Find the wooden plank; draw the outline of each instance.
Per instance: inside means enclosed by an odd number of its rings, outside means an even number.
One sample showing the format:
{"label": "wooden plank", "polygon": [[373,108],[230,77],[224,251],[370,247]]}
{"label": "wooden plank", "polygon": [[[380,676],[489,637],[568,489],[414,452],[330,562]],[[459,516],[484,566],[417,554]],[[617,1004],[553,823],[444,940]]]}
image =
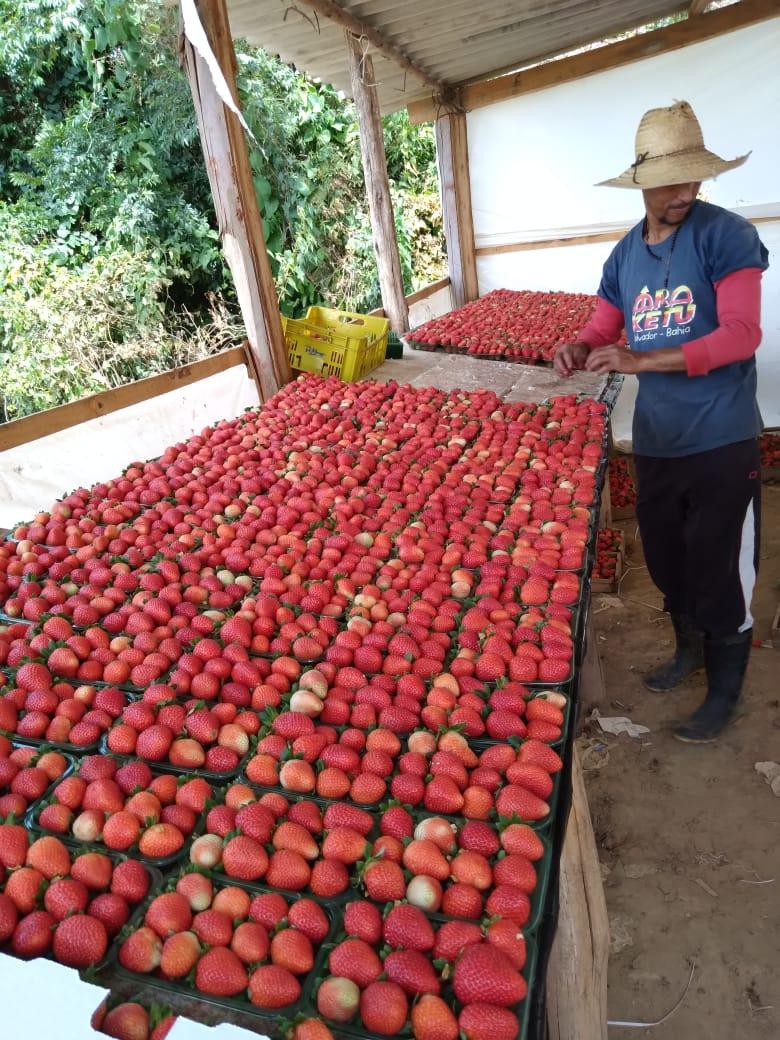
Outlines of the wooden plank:
{"label": "wooden plank", "polygon": [[[494,246],[485,246],[476,248],[475,253],[477,257],[483,256],[500,255],[514,252],[572,246],[602,242],[617,241],[623,238],[633,225],[626,225],[625,227],[606,232],[567,236],[558,238],[519,242],[502,243]],[[780,214],[744,218],[754,225],[780,221]]]}
{"label": "wooden plank", "polygon": [[443,223],[447,248],[448,264],[454,307],[460,307],[479,296],[472,214],[466,118],[464,113],[441,114],[436,120],[435,126],[442,204]]}
{"label": "wooden plank", "polygon": [[[436,293],[450,285],[450,278],[446,276],[410,294],[405,297],[407,306],[420,302],[436,294]],[[369,312],[371,316],[382,317],[386,317],[384,309],[380,307]]]}
{"label": "wooden plank", "polygon": [[443,82],[432,76],[388,40],[372,25],[353,16],[332,0],[300,0],[305,6],[310,8],[319,15],[340,26],[356,37],[366,39],[374,48],[403,69],[410,72],[438,93],[445,89]]}
{"label": "wooden plank", "polygon": [[596,845],[578,753],[575,744],[572,767],[572,802],[560,859],[558,926],[547,968],[547,1019],[549,1040],[607,1040],[607,976],[609,949],[609,925]]}
{"label": "wooden plank", "polygon": [[244,347],[235,347],[197,362],[96,394],[50,409],[0,425],[0,452],[21,445],[158,396],[242,364],[247,365],[247,354]]}
{"label": "wooden plank", "polygon": [[[263,227],[249,161],[245,133],[236,115],[226,107],[217,93],[208,67],[187,39],[182,39],[183,61],[192,92],[206,168],[214,201],[221,241],[235,283],[237,296],[246,328],[255,377],[262,401],[271,396],[292,377],[282,329],[277,296],[266,249]],[[228,20],[225,0],[196,0],[199,15],[207,37],[233,97],[237,101],[235,76],[236,60]]]}
{"label": "wooden plank", "polygon": [[[565,58],[556,59],[521,71],[460,86],[459,99],[462,110],[469,111],[515,97],[682,48],[777,16],[780,12],[780,0],[741,0],[741,2],[703,14],[698,14],[666,27],[636,35],[627,39]],[[408,105],[410,122],[419,123],[436,119],[440,109],[440,100],[432,97]]]}
{"label": "wooden plank", "polygon": [[383,306],[394,332],[402,336],[409,328],[408,309],[404,294],[403,282],[387,168],[382,125],[372,61],[359,38],[347,31],[345,37],[353,97],[357,109],[361,155]]}
{"label": "wooden plank", "polygon": [[691,0],[688,10],[688,15],[689,17],[702,14],[712,1],[713,0]]}

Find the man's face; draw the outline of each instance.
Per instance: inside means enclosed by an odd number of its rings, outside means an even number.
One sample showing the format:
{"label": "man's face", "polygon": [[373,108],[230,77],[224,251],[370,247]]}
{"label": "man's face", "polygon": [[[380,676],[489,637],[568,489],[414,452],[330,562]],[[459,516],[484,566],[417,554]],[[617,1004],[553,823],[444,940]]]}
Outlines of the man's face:
{"label": "man's face", "polygon": [[688,214],[697,196],[702,182],[690,182],[649,189],[642,189],[647,212],[659,223],[673,227],[682,223]]}

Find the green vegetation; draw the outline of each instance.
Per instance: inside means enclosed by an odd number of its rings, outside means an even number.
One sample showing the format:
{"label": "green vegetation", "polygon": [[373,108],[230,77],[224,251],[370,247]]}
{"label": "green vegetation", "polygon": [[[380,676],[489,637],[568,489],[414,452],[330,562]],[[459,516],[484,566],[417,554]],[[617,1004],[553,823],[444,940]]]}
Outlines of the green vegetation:
{"label": "green vegetation", "polygon": [[[229,274],[219,246],[189,88],[178,63],[176,15],[152,0],[0,0],[0,422],[202,357],[242,338],[242,328]],[[250,146],[252,167],[283,312],[294,315],[316,301],[363,311],[378,305],[379,293],[360,163],[354,107],[329,88],[318,85],[255,48],[238,43],[239,85],[245,114],[259,144]],[[442,276],[444,257],[432,131],[410,126],[404,112],[386,118],[385,135],[405,281],[409,291]]]}

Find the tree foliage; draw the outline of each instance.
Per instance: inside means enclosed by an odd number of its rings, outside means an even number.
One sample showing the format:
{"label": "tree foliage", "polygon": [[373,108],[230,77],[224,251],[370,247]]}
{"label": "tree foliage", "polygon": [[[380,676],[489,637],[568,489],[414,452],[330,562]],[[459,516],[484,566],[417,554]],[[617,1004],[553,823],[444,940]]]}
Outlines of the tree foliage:
{"label": "tree foliage", "polygon": [[[162,369],[221,346],[240,331],[233,288],[219,244],[189,88],[178,63],[176,14],[153,0],[0,0],[0,347],[0,419],[11,418]],[[250,146],[251,165],[283,312],[293,314],[318,301],[357,310],[377,306],[379,294],[360,161],[354,108],[329,87],[316,83],[261,51],[238,42],[240,100],[258,143]],[[444,264],[432,129],[411,127],[404,113],[386,119],[386,144],[407,290],[438,277]]]}

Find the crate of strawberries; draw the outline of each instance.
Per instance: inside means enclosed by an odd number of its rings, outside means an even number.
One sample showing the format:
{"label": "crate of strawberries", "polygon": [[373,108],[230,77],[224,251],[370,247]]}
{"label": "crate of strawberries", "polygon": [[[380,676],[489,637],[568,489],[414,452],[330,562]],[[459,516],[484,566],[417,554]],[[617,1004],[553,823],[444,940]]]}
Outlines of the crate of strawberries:
{"label": "crate of strawberries", "polygon": [[761,458],[762,481],[767,482],[780,482],[780,429],[774,429],[764,430],[759,439]]}
{"label": "crate of strawberries", "polygon": [[609,460],[608,472],[609,488],[612,519],[617,520],[632,518],[636,515],[636,507],[637,495],[633,461],[633,457],[628,457],[616,455]]}
{"label": "crate of strawberries", "polygon": [[618,591],[624,565],[624,539],[622,531],[616,528],[604,528],[598,532],[596,558],[593,569],[591,586],[594,592],[609,592],[613,593]]}

